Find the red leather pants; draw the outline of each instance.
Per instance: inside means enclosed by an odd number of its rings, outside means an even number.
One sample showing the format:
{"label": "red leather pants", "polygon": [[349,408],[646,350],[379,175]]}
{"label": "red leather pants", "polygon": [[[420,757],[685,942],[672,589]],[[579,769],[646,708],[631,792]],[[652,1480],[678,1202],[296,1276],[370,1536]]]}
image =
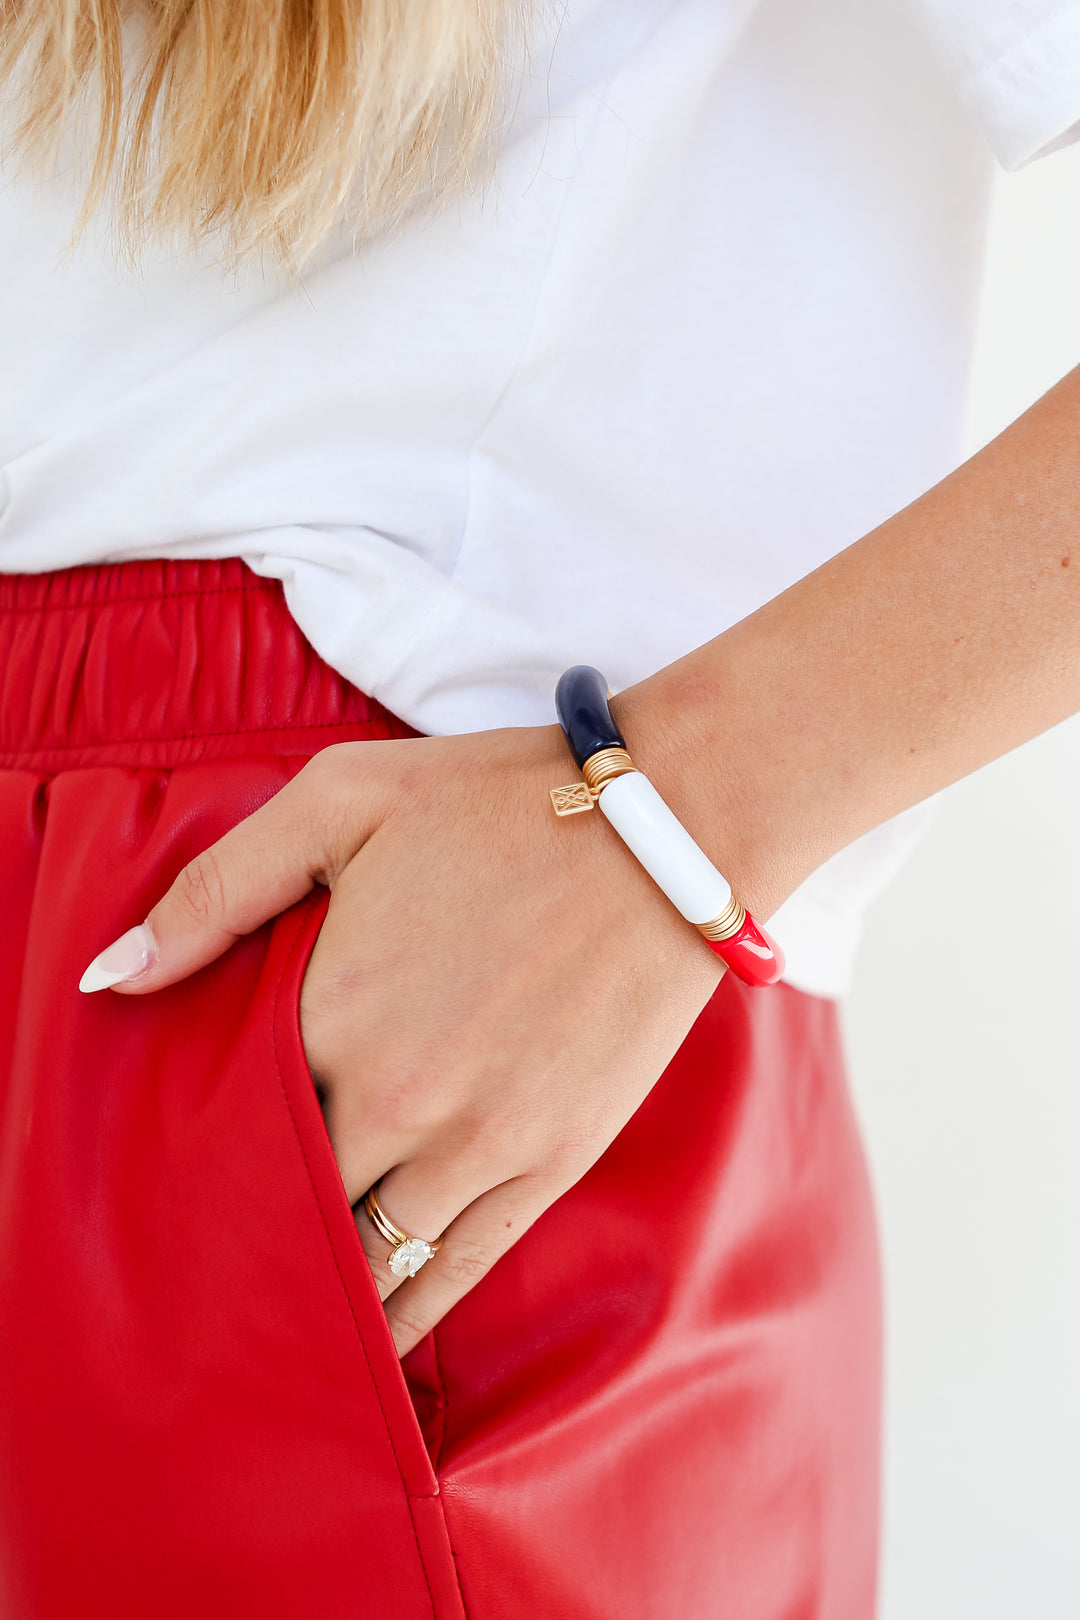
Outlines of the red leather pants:
{"label": "red leather pants", "polygon": [[232,562],[136,564],[0,579],[0,1054],[0,1611],[7,1620],[461,1620],[867,1620],[872,1613],[877,1513],[878,1305],[875,1235],[863,1162],[846,1092],[834,1008],[788,988],[750,992],[728,976],[641,1110],[596,1165],[399,1368],[326,1136],[298,1034],[298,988],[325,902],[307,900],[187,981],[145,999],[79,995],[76,982],[90,957],[147,911],[187,860],[278,789],[313,752],[333,741],[407,735],[407,729],[322,664],[291,623],[278,586]]}

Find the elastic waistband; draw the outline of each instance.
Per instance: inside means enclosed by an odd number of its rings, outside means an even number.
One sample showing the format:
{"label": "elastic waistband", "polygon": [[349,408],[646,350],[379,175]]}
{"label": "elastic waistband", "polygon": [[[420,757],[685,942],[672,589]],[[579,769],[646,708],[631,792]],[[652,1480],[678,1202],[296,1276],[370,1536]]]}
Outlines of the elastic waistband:
{"label": "elastic waistband", "polygon": [[280,582],[259,577],[238,559],[188,561],[154,560],[0,577],[0,765],[48,770],[99,763],[171,765],[215,755],[262,751],[308,753],[344,736],[395,737],[414,733],[324,662],[305,639],[288,612]]}

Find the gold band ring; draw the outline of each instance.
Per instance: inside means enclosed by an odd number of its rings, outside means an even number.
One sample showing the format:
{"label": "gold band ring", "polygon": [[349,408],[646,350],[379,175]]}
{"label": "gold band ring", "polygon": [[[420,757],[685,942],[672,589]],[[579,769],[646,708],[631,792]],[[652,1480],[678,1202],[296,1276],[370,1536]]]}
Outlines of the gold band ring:
{"label": "gold band ring", "polygon": [[430,1242],[409,1234],[395,1224],[388,1216],[379,1201],[376,1184],[369,1189],[363,1200],[364,1209],[380,1235],[393,1246],[386,1263],[395,1276],[405,1278],[414,1276],[442,1245],[441,1237]]}

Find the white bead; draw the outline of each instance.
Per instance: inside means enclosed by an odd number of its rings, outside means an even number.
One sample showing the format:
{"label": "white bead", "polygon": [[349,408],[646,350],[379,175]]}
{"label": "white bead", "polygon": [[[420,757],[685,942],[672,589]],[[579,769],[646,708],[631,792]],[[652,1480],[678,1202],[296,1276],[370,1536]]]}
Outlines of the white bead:
{"label": "white bead", "polygon": [[726,909],[732,897],[728,883],[696,843],[642,772],[632,771],[613,779],[601,791],[598,801],[599,808],[642,865],[685,918],[695,924],[709,922]]}

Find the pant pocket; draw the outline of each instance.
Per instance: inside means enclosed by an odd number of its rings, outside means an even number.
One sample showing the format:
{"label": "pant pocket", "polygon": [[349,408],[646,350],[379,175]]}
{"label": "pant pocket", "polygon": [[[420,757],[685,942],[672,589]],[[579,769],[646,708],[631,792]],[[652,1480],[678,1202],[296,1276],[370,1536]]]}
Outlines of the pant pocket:
{"label": "pant pocket", "polygon": [[462,1620],[463,1611],[434,1478],[328,1141],[299,1038],[299,983],[326,904],[317,894],[180,984],[146,998],[79,997],[70,971],[55,973],[48,958],[54,931],[33,939],[35,997],[23,996],[8,1113],[8,1151],[0,1240],[0,1604],[9,1620],[191,1620],[232,1620],[255,1613],[263,1620]]}
{"label": "pant pocket", "polygon": [[275,1064],[283,1096],[349,1311],[355,1322],[358,1342],[370,1377],[377,1386],[405,1487],[414,1496],[432,1497],[439,1489],[406,1383],[330,1143],[304,1049],[300,1025],[299,1001],[304,973],[327,910],[329,895],[319,890],[277,921],[267,958],[266,977],[273,985],[271,1032]]}

